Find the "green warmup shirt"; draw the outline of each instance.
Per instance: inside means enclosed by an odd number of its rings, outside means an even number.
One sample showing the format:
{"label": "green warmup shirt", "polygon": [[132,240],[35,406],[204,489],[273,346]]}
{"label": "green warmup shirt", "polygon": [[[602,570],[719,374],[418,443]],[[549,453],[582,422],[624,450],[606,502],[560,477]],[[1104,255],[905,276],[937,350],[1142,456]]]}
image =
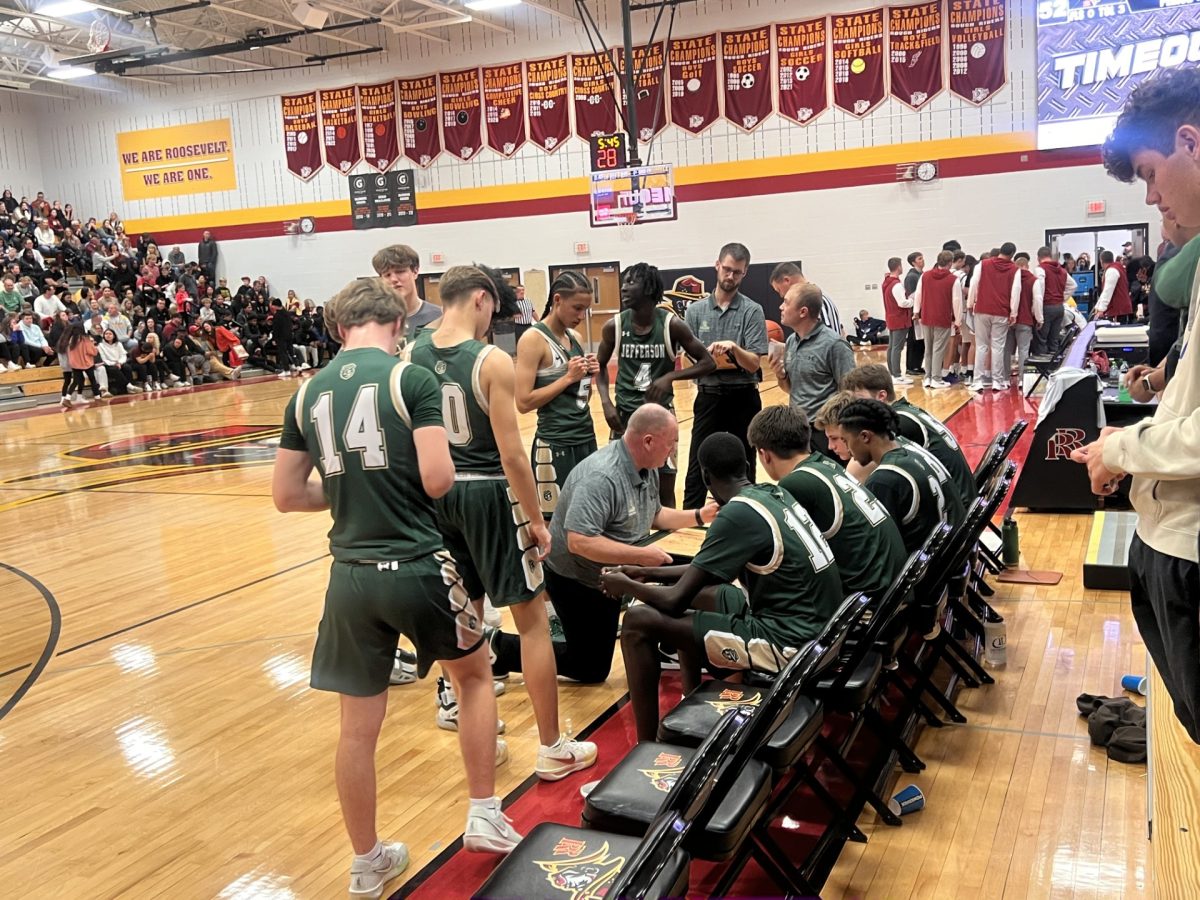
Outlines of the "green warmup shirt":
{"label": "green warmup shirt", "polygon": [[[587,375],[576,384],[570,386],[537,410],[537,436],[548,443],[558,446],[568,446],[588,443],[596,440],[589,405],[593,378]],[[535,389],[543,388],[559,380],[566,372],[570,359],[585,356],[584,351],[573,333],[567,332],[570,348],[569,352],[549,328],[541,322],[536,322],[531,329],[544,339],[549,346],[551,354],[551,365],[538,370],[535,377]]]}
{"label": "green warmup shirt", "polygon": [[908,402],[905,398],[899,398],[891,406],[900,418],[900,434],[911,441],[924,447],[940,462],[950,475],[964,504],[976,496],[977,492],[973,473],[957,441],[946,425],[929,412]]}
{"label": "green warmup shirt", "polygon": [[[623,310],[614,320],[614,355],[618,362],[616,382],[616,407],[624,418],[644,404],[646,391],[654,380],[675,370],[676,351],[671,340],[669,323],[675,314],[656,306],[651,331],[641,336],[634,331],[633,310]],[[669,407],[673,396],[673,391],[665,400]]]}
{"label": "green warmup shirt", "polygon": [[907,554],[901,534],[894,520],[877,498],[824,454],[813,453],[778,483],[809,515],[834,552],[846,594],[862,591],[874,599],[881,597],[890,587],[906,562]]}
{"label": "green warmup shirt", "polygon": [[747,589],[750,614],[768,632],[777,647],[798,647],[819,634],[843,600],[842,580],[833,553],[808,514],[786,492],[773,484],[750,485],[721,508],[691,564],[726,582],[740,579]]}
{"label": "green warmup shirt", "polygon": [[488,402],[481,385],[480,375],[483,363],[489,353],[501,351],[496,347],[472,339],[447,348],[439,348],[432,343],[434,331],[424,330],[413,343],[409,357],[413,363],[431,372],[440,386],[442,416],[457,474],[469,473],[495,475],[503,475],[500,457],[488,413]]}
{"label": "green warmup shirt", "polygon": [[328,535],[334,560],[404,561],[420,558],[441,549],[444,543],[435,523],[433,501],[424,493],[412,434],[417,428],[442,425],[441,397],[435,379],[427,372],[374,347],[341,351],[331,363],[301,385],[286,407],[280,447],[308,453],[320,475],[334,523]]}
{"label": "green warmup shirt", "polygon": [[933,530],[944,521],[956,526],[963,520],[965,513],[957,490],[934,457],[918,445],[907,442],[888,452],[867,479],[866,486],[888,510],[900,529],[906,551],[910,554],[921,548]]}

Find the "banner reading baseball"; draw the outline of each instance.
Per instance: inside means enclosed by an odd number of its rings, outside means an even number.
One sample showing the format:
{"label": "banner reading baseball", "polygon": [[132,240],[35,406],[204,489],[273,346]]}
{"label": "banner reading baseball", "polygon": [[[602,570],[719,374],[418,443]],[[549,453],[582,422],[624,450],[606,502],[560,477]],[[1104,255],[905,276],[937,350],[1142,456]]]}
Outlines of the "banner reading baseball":
{"label": "banner reading baseball", "polygon": [[827,82],[828,37],[827,18],[821,17],[811,20],[775,25],[778,102],[778,112],[786,118],[801,125],[814,121],[829,105]]}
{"label": "banner reading baseball", "polygon": [[366,163],[380,172],[386,172],[399,157],[395,82],[389,81],[381,84],[359,86],[359,106],[362,123],[363,155]]}
{"label": "banner reading baseball", "polygon": [[343,174],[347,173],[362,160],[359,133],[357,87],[350,87],[320,91],[320,110],[322,141],[326,162]]}
{"label": "banner reading baseball", "polygon": [[316,91],[296,95],[281,96],[285,154],[288,170],[303,181],[311,180],[323,166],[319,136]]}
{"label": "banner reading baseball", "polygon": [[724,32],[721,36],[721,53],[724,83],[724,117],[743,131],[754,131],[773,111],[770,74],[771,56],[770,28],[764,27],[741,31]]}
{"label": "banner reading baseball", "polygon": [[527,103],[529,135],[533,142],[547,152],[555,152],[570,136],[569,92],[570,84],[569,56],[564,55],[547,59],[526,62]]}
{"label": "banner reading baseball", "polygon": [[411,79],[399,79],[398,84],[398,101],[400,110],[404,155],[422,167],[428,167],[443,152],[438,126],[437,75],[430,75]]}
{"label": "banner reading baseball", "polygon": [[446,150],[461,160],[469,160],[477,154],[482,147],[482,96],[478,68],[439,74],[440,86],[443,139]]}
{"label": "banner reading baseball", "polygon": [[[666,127],[667,123],[663,77],[665,61],[665,46],[661,41],[652,45],[633,48],[633,69],[639,141],[648,142]],[[618,71],[624,86],[625,63],[623,49],[617,48]],[[624,107],[628,109],[628,99],[622,90]]]}
{"label": "banner reading baseball", "polygon": [[942,14],[939,0],[907,6],[896,6],[888,8],[888,51],[890,71],[890,92],[897,100],[914,109],[919,109],[943,90],[942,51]]}
{"label": "banner reading baseball", "polygon": [[591,137],[615,132],[617,127],[617,112],[614,88],[615,69],[610,55],[605,54],[574,54],[571,58],[573,94],[577,135],[586,141]]}
{"label": "banner reading baseball", "polygon": [[700,134],[712,125],[719,116],[717,55],[717,40],[715,34],[697,37],[671,40],[668,55],[668,77],[670,88],[671,121],[677,126],[692,134]]}
{"label": "banner reading baseball", "polygon": [[952,92],[977,105],[985,102],[1007,83],[1005,57],[1006,21],[1006,0],[949,0],[950,87]]}
{"label": "banner reading baseball", "polygon": [[511,156],[526,142],[524,77],[522,63],[483,67],[484,99],[484,113],[489,147],[504,156]]}
{"label": "banner reading baseball", "polygon": [[884,19],[883,8],[844,15],[831,16],[831,32],[834,73],[833,80],[833,98],[836,106],[857,117],[865,116],[884,99]]}

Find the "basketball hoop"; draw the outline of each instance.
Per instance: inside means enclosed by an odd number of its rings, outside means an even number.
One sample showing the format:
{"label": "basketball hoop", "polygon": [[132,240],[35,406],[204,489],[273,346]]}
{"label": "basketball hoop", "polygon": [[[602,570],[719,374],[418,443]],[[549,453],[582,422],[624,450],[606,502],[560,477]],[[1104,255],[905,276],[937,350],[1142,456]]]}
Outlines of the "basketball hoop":
{"label": "basketball hoop", "polygon": [[96,54],[107,52],[110,48],[111,32],[106,23],[97,18],[92,24],[89,30],[89,34],[87,46],[91,53]]}
{"label": "basketball hoop", "polygon": [[632,210],[626,210],[618,211],[614,210],[612,216],[616,221],[616,228],[619,236],[622,241],[629,242],[633,241],[633,228],[637,222],[637,213]]}

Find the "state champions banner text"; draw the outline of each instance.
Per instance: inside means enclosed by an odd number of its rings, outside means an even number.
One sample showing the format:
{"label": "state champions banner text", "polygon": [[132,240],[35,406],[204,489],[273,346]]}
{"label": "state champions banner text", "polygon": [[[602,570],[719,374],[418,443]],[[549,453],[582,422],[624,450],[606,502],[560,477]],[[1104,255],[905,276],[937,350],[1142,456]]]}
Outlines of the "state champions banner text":
{"label": "state champions banner text", "polygon": [[219,119],[196,123],[120,133],[116,134],[117,152],[125,201],[154,199],[191,194],[228,191],[237,189],[230,119]]}

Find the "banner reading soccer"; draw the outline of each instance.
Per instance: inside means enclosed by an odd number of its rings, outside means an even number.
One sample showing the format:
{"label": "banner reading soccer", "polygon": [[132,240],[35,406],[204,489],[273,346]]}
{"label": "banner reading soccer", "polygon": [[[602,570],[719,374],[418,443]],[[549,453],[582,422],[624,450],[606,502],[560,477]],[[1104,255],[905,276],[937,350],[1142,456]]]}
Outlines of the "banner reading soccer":
{"label": "banner reading soccer", "polygon": [[852,14],[832,16],[831,34],[834,71],[833,82],[833,96],[835,105],[857,117],[863,117],[884,99],[884,18],[882,8]]}
{"label": "banner reading soccer", "polygon": [[721,36],[721,52],[724,76],[724,114],[726,119],[746,132],[754,131],[773,111],[770,77],[771,51],[770,28],[763,27],[749,30],[725,32]]}
{"label": "banner reading soccer", "polygon": [[399,155],[395,82],[390,81],[377,85],[364,85],[359,87],[359,104],[363,133],[363,153],[365,161],[380,172],[386,172],[394,163]]}
{"label": "banner reading soccer", "polygon": [[357,88],[351,87],[320,91],[320,112],[322,141],[326,163],[343,173],[348,173],[362,159],[359,134]]}
{"label": "banner reading soccer", "polygon": [[281,97],[283,126],[285,145],[285,156],[288,170],[303,181],[312,179],[323,165],[319,137],[317,106],[317,95],[315,91],[302,94]]}
{"label": "banner reading soccer", "polygon": [[986,101],[1007,82],[1005,59],[1006,15],[1005,0],[949,0],[950,87],[952,92],[973,103],[980,104]]}
{"label": "banner reading soccer", "polygon": [[469,69],[461,71],[439,74],[440,86],[443,139],[446,150],[461,160],[468,160],[475,156],[482,147],[482,102],[479,69]]}
{"label": "banner reading soccer", "polygon": [[780,115],[799,124],[809,124],[829,107],[827,83],[828,34],[826,17],[815,19],[793,23],[779,24],[775,26],[778,103]]}
{"label": "banner reading soccer", "polygon": [[422,167],[428,167],[443,152],[438,124],[437,83],[438,76],[431,75],[412,79],[399,79],[398,84],[398,98],[400,110],[404,152],[407,157]]}
{"label": "banner reading soccer", "polygon": [[117,147],[124,199],[136,200],[233,190],[237,188],[230,120],[222,119],[117,134]]}
{"label": "banner reading soccer", "polygon": [[526,142],[524,108],[525,104],[523,66],[519,63],[505,65],[483,68],[484,96],[484,111],[489,147],[504,156],[510,156]]}
{"label": "banner reading soccer", "polygon": [[715,34],[700,37],[671,40],[668,55],[671,120],[678,127],[693,134],[700,134],[713,124],[719,115],[717,56],[717,42]]}
{"label": "banner reading soccer", "polygon": [[[665,48],[662,42],[653,45],[633,48],[633,64],[634,86],[638,126],[638,137],[641,142],[648,142],[666,126],[667,120],[663,82]],[[623,78],[625,71],[624,51],[617,48],[618,71]],[[623,105],[628,109],[628,100],[622,89]]]}
{"label": "banner reading soccer", "polygon": [[591,137],[615,132],[617,123],[617,110],[614,89],[615,70],[611,57],[606,54],[573,54],[571,60],[576,134],[586,142]]}
{"label": "banner reading soccer", "polygon": [[937,0],[908,6],[889,7],[888,41],[891,89],[891,95],[912,109],[919,109],[943,90],[942,55],[942,22],[941,3]]}
{"label": "banner reading soccer", "polygon": [[569,57],[565,55],[547,59],[530,61],[526,65],[527,104],[530,138],[547,153],[556,151],[570,136],[569,94],[570,78]]}

